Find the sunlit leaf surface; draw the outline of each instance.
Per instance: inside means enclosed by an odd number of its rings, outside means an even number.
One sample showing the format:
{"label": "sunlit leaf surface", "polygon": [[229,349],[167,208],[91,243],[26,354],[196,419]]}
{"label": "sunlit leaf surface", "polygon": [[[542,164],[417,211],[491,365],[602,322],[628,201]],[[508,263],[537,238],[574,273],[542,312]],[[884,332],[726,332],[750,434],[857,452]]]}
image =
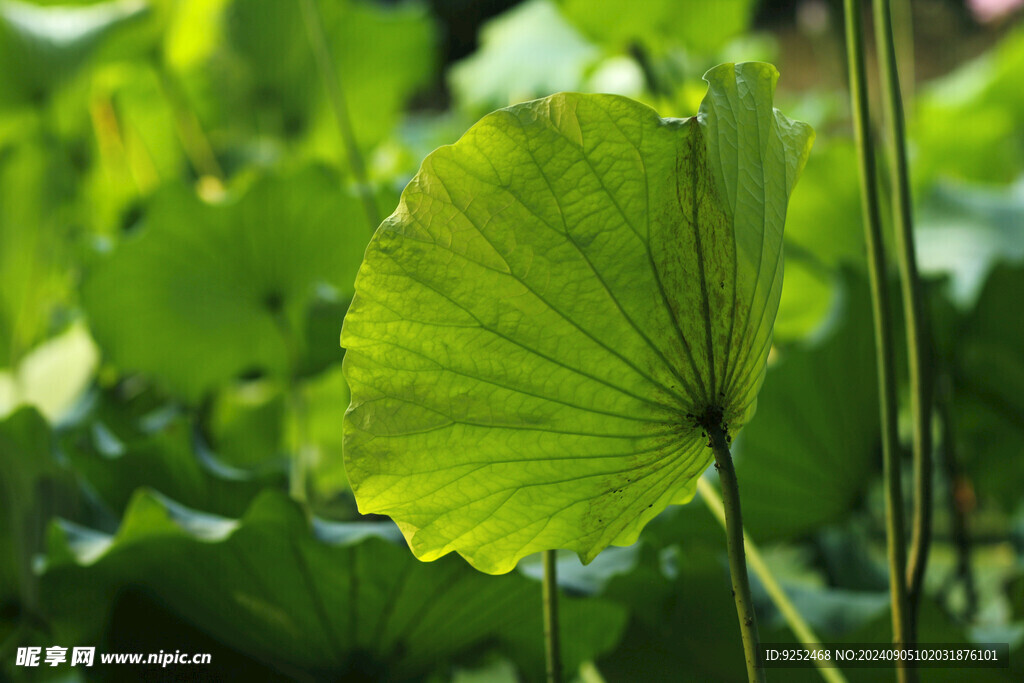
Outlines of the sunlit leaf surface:
{"label": "sunlit leaf surface", "polygon": [[664,120],[644,105],[616,96],[562,94],[502,110],[484,118],[457,143],[433,153],[407,188],[398,209],[379,229],[366,254],[342,337],[353,401],[346,417],[346,466],[360,509],[395,517],[415,554],[428,561],[455,550],[484,572],[505,573],[524,555],[546,548],[571,548],[586,562],[608,545],[633,543],[644,524],[667,505],[691,499],[697,477],[713,459],[700,424],[723,423],[733,434],[751,417],[762,378],[782,283],[782,235],[787,199],[807,157],[812,131],[771,109],[777,71],[765,63],[718,66],[706,75],[710,88],[697,118]]}

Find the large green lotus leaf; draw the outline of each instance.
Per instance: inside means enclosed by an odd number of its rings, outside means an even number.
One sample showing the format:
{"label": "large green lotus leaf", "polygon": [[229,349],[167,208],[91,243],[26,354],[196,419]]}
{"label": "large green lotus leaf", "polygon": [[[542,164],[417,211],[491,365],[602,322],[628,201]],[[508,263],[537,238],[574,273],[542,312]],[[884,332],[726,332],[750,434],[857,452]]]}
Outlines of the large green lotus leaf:
{"label": "large green lotus leaf", "polygon": [[[42,577],[45,611],[63,643],[97,643],[116,617],[118,597],[129,587],[223,645],[294,679],[339,680],[419,680],[455,660],[495,647],[512,657],[530,680],[539,679],[543,665],[540,583],[515,574],[497,579],[481,575],[453,558],[435,565],[421,565],[403,549],[392,524],[385,522],[339,524],[308,520],[304,511],[282,494],[268,492],[259,497],[241,519],[227,519],[198,513],[150,493],[140,492],[130,505],[115,537],[66,525],[51,530],[49,551]],[[561,601],[567,674],[585,660],[614,648],[625,621],[624,609],[597,599]],[[117,637],[123,645],[144,634],[121,633]],[[175,641],[175,647],[185,650],[190,643]]]}
{"label": "large green lotus leaf", "polygon": [[867,285],[862,279],[848,278],[844,293],[845,314],[826,339],[785,349],[780,360],[768,368],[765,384],[758,401],[759,417],[746,429],[737,447],[737,477],[748,484],[743,488],[744,525],[757,541],[794,537],[840,518],[864,491],[874,471],[879,436],[877,398],[871,314]]}
{"label": "large green lotus leaf", "polygon": [[361,511],[387,514],[397,520],[416,556],[428,561],[455,550],[485,572],[504,573],[526,554],[549,548],[571,549],[586,563],[608,544],[632,544],[645,523],[669,504],[687,502],[712,456],[699,422],[723,421],[733,434],[751,417],[762,379],[782,283],[782,234],[787,199],[809,152],[811,129],[771,109],[778,72],[768,63],[725,64],[708,72],[709,91],[696,118],[661,119],[648,107],[619,96],[562,94],[497,111],[477,123],[458,143],[432,153],[407,188],[397,211],[382,224],[367,251],[342,335],[352,400],[345,422],[345,465]]}
{"label": "large green lotus leaf", "polygon": [[718,0],[714,2],[703,2],[699,0],[643,0],[630,4],[629,11],[623,11],[622,5],[612,0],[560,0],[561,9],[586,35],[597,41],[621,48],[637,42],[658,47],[665,45],[679,45],[699,53],[710,53],[722,47],[727,40],[740,33],[747,27],[754,4],[749,0]]}
{"label": "large green lotus leaf", "polygon": [[366,240],[365,218],[359,200],[342,189],[339,177],[323,169],[309,168],[289,176],[260,178],[238,201],[217,205],[206,204],[184,187],[173,186],[158,193],[146,212],[140,236],[127,239],[110,258],[99,264],[84,285],[83,296],[95,336],[102,349],[121,369],[148,372],[165,387],[193,400],[219,383],[245,371],[257,370],[277,374],[285,374],[302,343],[306,309],[320,283],[329,285],[344,295],[350,291]]}

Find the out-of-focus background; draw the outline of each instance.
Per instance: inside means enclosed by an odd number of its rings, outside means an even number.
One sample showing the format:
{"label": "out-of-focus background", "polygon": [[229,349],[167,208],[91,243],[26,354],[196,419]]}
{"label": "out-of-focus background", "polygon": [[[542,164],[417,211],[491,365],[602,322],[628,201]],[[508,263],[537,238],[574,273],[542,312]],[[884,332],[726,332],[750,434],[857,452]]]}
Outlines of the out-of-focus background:
{"label": "out-of-focus background", "polygon": [[[781,70],[777,106],[818,130],[813,154],[792,199],[786,231],[786,277],[772,357],[756,417],[736,443],[745,521],[771,569],[819,636],[828,641],[889,641],[877,403],[857,174],[847,97],[840,3],[829,0],[438,0],[396,3],[365,0],[0,0],[0,680],[149,679],[535,681],[543,672],[538,566],[528,560],[509,576],[484,577],[455,556],[424,565],[411,557],[389,520],[360,518],[345,481],[340,420],[348,401],[337,338],[364,248],[427,152],[455,140],[487,111],[561,90],[620,93],[647,102],[664,116],[692,116],[704,92],[701,74],[721,61],[765,60]],[[1014,670],[928,670],[924,680],[1022,680],[1024,632],[1024,28],[1020,0],[895,0],[895,23],[906,104],[920,266],[927,278],[936,378],[936,530],[921,626],[922,642],[1010,642]],[[570,555],[561,561],[564,658],[583,681],[741,681],[743,666],[720,530],[699,500],[656,518],[634,547],[610,549],[585,569]],[[48,648],[86,645],[103,652],[211,653],[210,666],[117,666],[47,665]],[[754,581],[763,642],[795,640],[758,581]],[[39,668],[17,665],[23,647],[41,647]],[[855,670],[849,680],[893,680],[890,670]],[[783,671],[777,680],[817,680],[814,671]]]}

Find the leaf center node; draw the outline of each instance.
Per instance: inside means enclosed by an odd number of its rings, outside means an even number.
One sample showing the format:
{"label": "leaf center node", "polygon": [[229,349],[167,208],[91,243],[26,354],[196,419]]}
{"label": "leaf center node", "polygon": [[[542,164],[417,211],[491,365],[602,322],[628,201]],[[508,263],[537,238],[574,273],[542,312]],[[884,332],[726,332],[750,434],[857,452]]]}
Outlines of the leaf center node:
{"label": "leaf center node", "polygon": [[700,413],[688,413],[687,418],[693,421],[694,426],[700,427],[702,431],[701,437],[708,437],[707,447],[713,447],[713,435],[718,434],[724,435],[726,443],[731,441],[728,425],[724,420],[724,407],[720,405],[715,404],[706,406]]}

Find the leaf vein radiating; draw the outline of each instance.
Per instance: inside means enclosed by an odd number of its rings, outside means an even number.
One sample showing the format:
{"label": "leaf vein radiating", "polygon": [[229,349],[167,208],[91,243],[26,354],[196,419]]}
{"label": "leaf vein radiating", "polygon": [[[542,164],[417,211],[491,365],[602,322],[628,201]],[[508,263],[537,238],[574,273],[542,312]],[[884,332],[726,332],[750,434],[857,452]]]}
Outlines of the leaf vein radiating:
{"label": "leaf vein radiating", "polygon": [[[752,341],[739,362],[747,364],[758,342]],[[749,368],[742,376],[741,380],[737,382],[735,376],[733,384],[728,389],[733,390],[737,384],[744,384],[756,370]],[[776,273],[774,281],[781,283],[778,271],[782,266],[782,257],[780,251],[776,261],[775,269]],[[759,355],[763,355],[767,350],[770,345],[771,339],[769,334],[765,340],[760,343],[760,348]],[[756,333],[760,328],[769,304],[762,307],[758,320],[758,324],[753,329]],[[774,283],[769,293],[769,297],[776,287]]]}
{"label": "leaf vein radiating", "polygon": [[[622,317],[628,324],[658,356],[664,365],[683,385],[692,396],[694,388],[668,359],[663,352],[640,327],[626,311],[605,279],[575,239],[570,228],[565,222],[563,210],[549,178],[537,160],[527,141],[524,147],[537,166],[538,170],[559,210],[563,222],[564,234],[597,279]],[[601,187],[606,193],[617,210],[646,249],[646,241],[629,221],[627,216],[589,160],[584,148],[580,148],[581,157]],[[568,137],[556,127],[548,126],[558,135],[571,143]],[[680,395],[673,392],[685,406],[688,402]],[[526,132],[523,122],[516,118],[525,136]]]}
{"label": "leaf vein radiating", "polygon": [[[765,213],[766,205],[766,186],[769,181],[762,166],[761,182],[755,184],[760,186],[762,201],[753,203],[759,208],[760,218],[756,226],[761,239],[757,269],[757,286],[752,290],[750,303],[747,308],[753,313],[748,315],[747,330],[752,333],[744,336],[750,339],[749,344],[743,344],[737,351],[737,358],[731,365],[731,376],[726,386],[728,392],[746,383],[752,373],[752,365],[748,362],[756,348],[759,357],[764,354],[770,342],[770,326],[765,338],[761,339],[765,316],[771,304],[773,293],[781,283],[780,270],[782,266],[783,253],[781,249],[772,249],[775,253],[769,289],[764,299],[764,303],[757,312],[757,323],[751,327],[749,323],[754,313],[756,300],[764,278],[762,274],[764,263],[764,251],[768,249],[767,238],[772,227],[767,222]],[[770,130],[777,133],[776,111],[769,109],[769,116],[765,117]],[[775,170],[782,173],[783,188],[788,185],[786,163],[771,165]],[[758,149],[766,148],[762,145],[760,125],[747,126],[756,132]],[[746,370],[742,376],[737,377],[734,372],[738,369]],[[779,238],[781,241],[781,225]]]}
{"label": "leaf vein radiating", "polygon": [[[693,231],[696,251],[703,311],[703,323],[708,363],[710,391],[706,391],[706,395],[710,392],[710,399],[715,400],[717,386],[715,374],[714,359],[714,345],[712,337],[710,302],[705,265],[706,255],[702,244],[699,209],[701,204],[700,185],[700,174],[696,172],[690,172],[691,192],[690,199],[691,205],[691,227]],[[700,156],[696,145],[702,142],[699,135],[693,133],[690,137],[692,159],[696,159]],[[680,205],[680,213],[686,213],[678,192],[678,183],[680,179],[677,175],[677,201]]]}
{"label": "leaf vein radiating", "polygon": [[670,430],[660,432],[641,434],[617,434],[555,429],[546,426],[538,427],[522,425],[485,422],[477,422],[453,418],[437,410],[425,407],[420,404],[415,404],[401,397],[386,395],[362,402],[363,407],[376,402],[388,400],[416,405],[439,415],[450,421],[446,424],[422,430],[417,430],[402,432],[390,432],[386,436],[412,436],[425,434],[455,425],[459,425],[515,431],[550,433],[601,438],[624,439],[641,439],[653,436],[668,435],[674,433]]}
{"label": "leaf vein radiating", "polygon": [[[744,114],[744,106],[738,93],[739,83],[728,82],[721,90],[729,105],[727,114],[715,117],[720,121],[719,133],[723,127],[727,129],[724,136],[732,140],[731,148],[734,152],[734,164],[729,166],[722,161],[720,169],[735,169],[735,176],[725,170],[721,177],[731,210],[731,214],[738,222],[743,220],[740,210],[740,192],[742,180],[738,173],[742,166],[741,146],[735,141],[746,134],[746,127],[739,124],[739,117]],[[757,256],[755,281],[755,286],[750,289],[749,299],[744,308],[746,312],[746,320],[743,331],[748,333],[753,329],[753,336],[747,334],[743,335],[743,339],[750,337],[750,344],[754,345],[758,328],[750,326],[761,281],[765,243],[763,230],[757,233],[760,240],[756,252]],[[726,354],[726,361],[729,366],[727,376],[723,377],[723,386],[728,394],[731,387],[732,376],[745,354],[743,341],[736,349],[736,359],[732,359]],[[720,156],[724,146],[721,134],[716,145]],[[718,100],[706,104],[718,114]],[[739,225],[737,229],[749,229],[747,225]]]}
{"label": "leaf vein radiating", "polygon": [[[516,465],[534,463],[541,463],[578,460],[579,456],[570,455],[560,457],[552,456],[541,458],[527,458],[504,460],[468,461],[459,461],[458,466],[469,466],[478,465],[485,466]],[[655,448],[618,453],[604,454],[588,454],[587,459],[619,459],[641,455],[660,452],[665,449],[660,445]],[[441,472],[451,468],[449,464],[445,466],[433,469],[417,469],[414,473],[420,475]]]}
{"label": "leaf vein radiating", "polygon": [[[759,311],[757,324],[751,327],[749,322],[753,314],[749,315],[747,329],[753,332],[747,336],[750,340],[749,345],[741,345],[736,361],[730,367],[734,375],[737,369],[748,369],[740,384],[747,382],[750,376],[748,361],[759,343],[760,331],[771,300],[772,294],[780,280],[779,271],[782,267],[783,251],[779,248],[775,250],[775,258],[770,288]],[[768,247],[767,238],[770,227],[765,219],[765,186],[768,182],[762,165],[760,186],[762,193],[762,201],[756,204],[760,211],[761,218],[758,233],[761,238],[761,248],[758,252],[759,256],[757,268],[756,286],[752,291],[748,310],[753,311],[758,292],[763,281],[764,252]],[[768,124],[772,130],[777,132],[775,112],[769,108]],[[763,149],[760,137],[760,125],[748,126],[757,132],[757,149]],[[770,334],[760,344],[759,355],[764,353],[764,349],[770,342]],[[735,387],[734,380],[737,378],[731,377],[726,390],[731,392]],[[785,172],[786,163],[779,165],[783,172],[783,183],[786,183]]]}
{"label": "leaf vein radiating", "polygon": [[[733,273],[734,281],[733,290],[734,294],[730,325],[729,341],[724,356],[725,362],[728,366],[722,385],[728,387],[733,372],[736,365],[732,357],[732,342],[735,332],[736,305],[739,297],[735,296],[736,288],[736,280],[739,269],[739,249],[735,249],[734,254],[734,266]],[[724,188],[731,217],[736,217],[738,196],[731,184],[726,182]],[[723,144],[716,144],[715,148],[718,154],[719,168],[725,169],[727,166],[723,157]],[[749,330],[750,310],[756,292],[751,291],[751,298],[745,309],[747,313],[744,327]],[[717,113],[717,106],[712,102],[704,101],[710,111],[709,116]],[[738,168],[740,163],[739,147],[735,145],[735,167]],[[738,346],[736,350],[737,356],[741,353]],[[731,104],[736,105],[735,100]],[[732,94],[727,89],[727,93]]]}
{"label": "leaf vein radiating", "polygon": [[[710,400],[710,396],[689,344],[686,339],[675,311],[668,301],[664,283],[661,276],[660,270],[657,266],[648,240],[645,247],[648,260],[658,291],[661,303],[668,315],[694,373],[700,388],[700,396],[706,402]],[[694,391],[695,400],[698,397]]]}
{"label": "leaf vein radiating", "polygon": [[[684,409],[689,405],[685,397],[641,369],[633,362],[593,334],[582,327],[564,312],[532,288],[521,278],[514,273],[504,273],[484,264],[452,251],[445,250],[454,255],[484,269],[506,276],[517,282],[540,302],[566,322],[613,356],[617,358],[639,375],[657,388],[676,399]],[[401,264],[396,261],[395,264],[402,268],[408,278],[423,286],[431,289],[439,295],[460,306],[459,302],[446,293],[427,282],[416,277]],[[432,242],[422,241],[424,244],[444,249],[441,245]],[[484,233],[480,233],[484,240],[493,246]],[[416,241],[421,241],[413,238],[407,238]]]}
{"label": "leaf vein radiating", "polygon": [[401,372],[422,373],[448,373],[475,380],[497,387],[549,402],[555,403],[586,412],[654,424],[674,424],[674,420],[635,416],[587,406],[535,392],[525,388],[500,382],[494,379],[443,366],[435,360],[415,349],[398,344],[390,340],[377,342],[377,346],[389,346],[406,352],[434,363],[438,367],[431,369],[402,369]]}
{"label": "leaf vein radiating", "polygon": [[[645,342],[658,356],[664,365],[676,377],[691,396],[695,395],[694,387],[683,375],[679,369],[669,361],[662,349],[653,342],[650,338],[626,312],[604,279],[591,264],[591,268],[616,305],[620,313]],[[592,175],[598,183],[626,224],[643,244],[645,251],[649,249],[647,241],[639,231],[632,223],[624,210],[593,165],[584,148],[580,148],[581,158],[586,164]],[[703,380],[694,362],[693,368],[696,379],[703,389]],[[553,126],[549,126],[554,132],[564,139],[568,139],[561,130]],[[578,247],[571,234],[571,230],[566,225],[566,233],[572,243]],[[551,185],[542,168],[538,164],[538,169],[547,182],[550,189]],[[693,401],[687,403],[685,399],[681,399],[688,410],[692,409]],[[687,352],[689,348],[680,330],[680,337]],[[633,145],[624,134],[627,144]],[[646,188],[646,168],[644,170],[645,186]],[[602,112],[606,117],[608,112]]]}
{"label": "leaf vein radiating", "polygon": [[[540,529],[525,541],[526,546],[533,543],[546,529],[556,515],[587,502],[584,500],[575,500],[561,507],[546,511],[545,516],[532,522],[525,527],[514,529],[504,534],[495,535],[494,540],[499,543],[517,534],[523,533],[535,525],[540,525]],[[511,501],[522,490],[513,490],[507,498],[495,509],[495,513]],[[475,531],[471,528],[451,540],[450,544],[454,545],[466,535]],[[425,530],[431,526],[432,522],[424,526]]]}
{"label": "leaf vein radiating", "polygon": [[[474,317],[477,327],[481,330],[491,334],[500,339],[516,346],[531,354],[563,369],[599,383],[611,389],[661,410],[666,410],[675,413],[675,408],[657,402],[649,398],[631,392],[626,389],[578,368],[569,365],[538,350],[528,346],[517,340],[499,331],[487,326],[481,321]],[[471,311],[459,305],[461,310],[472,316]],[[375,301],[372,296],[366,295],[364,298],[370,301]],[[437,323],[429,323],[423,322],[427,325],[443,326]],[[377,343],[391,343],[389,341]],[[457,302],[451,301],[457,305]]]}
{"label": "leaf vein radiating", "polygon": [[[672,461],[672,456],[678,455],[685,447],[665,453],[645,467],[647,471],[637,476],[633,481],[635,483],[661,473],[661,478],[649,487],[649,491],[679,470],[686,470],[697,456],[699,449],[694,449],[686,459],[675,459],[673,468],[665,469],[665,464]],[[589,496],[575,500],[561,508],[544,511],[544,517],[540,521],[550,522],[559,513],[611,493],[616,493],[620,490],[611,489],[596,492]],[[527,489],[544,486],[580,481],[583,476],[561,481],[550,481],[522,484],[508,497],[490,511],[490,517],[494,516],[518,494]],[[449,509],[419,525],[416,533],[412,538],[413,544],[417,539],[420,532],[428,529],[440,519],[451,516],[465,508],[480,502],[476,500],[464,503]],[[631,507],[642,507],[646,500],[656,500],[677,480],[673,479],[652,498],[638,498]],[[610,523],[613,537],[618,536],[618,530],[628,525],[628,520],[620,518]],[[502,535],[493,536],[496,542],[522,532],[524,528],[519,528]],[[474,529],[468,529],[448,543],[453,547],[458,541]],[[693,479],[700,471],[688,471],[683,478],[687,481]],[[490,493],[485,499],[502,493],[509,489],[499,489]],[[585,478],[592,478],[600,475],[594,474]],[[653,506],[649,503],[648,509]]]}
{"label": "leaf vein radiating", "polygon": [[[674,330],[690,365],[705,401],[709,398],[703,379],[681,327],[675,312],[669,303],[660,272],[656,265],[650,245],[651,234],[650,186],[648,169],[641,150],[643,146],[644,136],[644,127],[640,127],[640,142],[632,147],[641,166],[644,183],[644,201],[645,233],[642,239],[648,263],[656,285],[661,305],[671,321]],[[607,120],[611,122],[627,141],[628,137],[618,124],[611,116],[604,112]]]}
{"label": "leaf vein radiating", "polygon": [[[633,472],[636,468],[631,468],[604,472],[597,472],[581,476],[570,477],[559,480],[552,480],[541,482],[518,483],[492,491],[488,494],[488,498],[511,490],[511,494],[492,511],[492,515],[504,506],[514,496],[528,489],[578,482],[611,474],[619,474]],[[671,456],[677,454],[678,451],[664,453],[658,458],[645,467],[649,470],[637,476],[636,482],[661,472]],[[471,500],[448,509],[422,524],[420,530],[427,529],[442,517],[451,515],[471,505],[476,504],[480,500]],[[569,504],[554,511],[559,512],[597,497],[618,491],[610,488],[595,493],[588,498],[574,500]],[[450,544],[454,545],[467,533],[471,533],[474,529],[470,529],[461,535],[451,539]],[[456,483],[459,480],[453,480],[433,492],[440,491]],[[549,510],[544,518],[555,516]],[[494,540],[500,540],[505,537],[496,536]],[[522,530],[515,530],[509,534],[516,533]]]}
{"label": "leaf vein radiating", "polygon": [[[730,362],[731,357],[733,336],[735,328],[736,300],[734,296],[730,324],[730,330],[722,360],[724,366],[722,374],[722,384],[727,394],[732,390],[732,376],[742,361],[737,357],[736,362]],[[760,223],[761,248],[759,254],[757,273],[755,280],[758,284],[751,292],[751,299],[747,307],[747,330],[751,329],[749,325],[754,302],[761,279],[761,272],[763,261],[763,253],[765,246],[765,231],[766,227],[762,211],[762,219]],[[767,182],[762,165],[760,186],[761,192],[761,200],[759,207],[763,210],[767,200],[765,186]],[[760,125],[754,126],[757,136],[757,149],[763,149],[761,142]],[[732,216],[737,216],[738,191],[732,201]],[[739,158],[740,150],[739,145],[735,145],[736,153],[736,167],[740,168]],[[758,330],[763,319],[763,310],[758,323],[752,330]],[[734,279],[736,276],[736,263],[734,259]],[[738,357],[741,352],[742,344],[737,350]]]}
{"label": "leaf vein radiating", "polygon": [[734,434],[752,417],[763,377],[782,280],[781,238],[788,195],[809,151],[810,127],[784,118],[770,107],[778,74],[770,64],[720,65],[704,76],[710,88],[696,117],[664,120],[645,105],[614,95],[557,94],[486,115],[454,144],[430,153],[367,249],[341,335],[351,399],[344,423],[344,459],[359,511],[391,515],[417,557],[428,562],[455,551],[483,572],[505,573],[527,554],[553,548],[573,549],[585,563],[610,544],[633,544],[644,525],[668,505],[685,503],[695,495],[695,482],[713,459],[703,430],[713,418]]}
{"label": "leaf vein radiating", "polygon": [[[456,476],[435,488],[427,490],[421,493],[417,492],[417,496],[421,495],[426,498],[480,471],[490,466],[487,463],[473,468]],[[381,490],[377,493],[378,497],[382,497],[390,493],[393,489],[407,484],[401,480],[397,480],[389,486]],[[399,509],[403,505],[407,505],[408,501],[399,500],[392,504],[395,509]],[[448,471],[455,468],[450,467],[436,470],[434,471]]]}
{"label": "leaf vein radiating", "polygon": [[[556,480],[547,480],[540,482],[517,483],[495,490],[491,494],[511,490],[515,492],[532,488],[551,486],[611,475],[630,473],[636,471],[635,467],[592,472],[585,475],[579,475]],[[649,470],[639,475],[634,481],[639,481],[659,471],[670,457],[679,451],[667,451],[642,466]],[[609,488],[596,495],[602,495],[618,490],[613,488]],[[440,490],[456,482],[452,480],[447,484],[434,491]],[[453,508],[444,514],[454,512],[461,508]],[[459,476],[467,476],[474,473],[474,471]]]}

